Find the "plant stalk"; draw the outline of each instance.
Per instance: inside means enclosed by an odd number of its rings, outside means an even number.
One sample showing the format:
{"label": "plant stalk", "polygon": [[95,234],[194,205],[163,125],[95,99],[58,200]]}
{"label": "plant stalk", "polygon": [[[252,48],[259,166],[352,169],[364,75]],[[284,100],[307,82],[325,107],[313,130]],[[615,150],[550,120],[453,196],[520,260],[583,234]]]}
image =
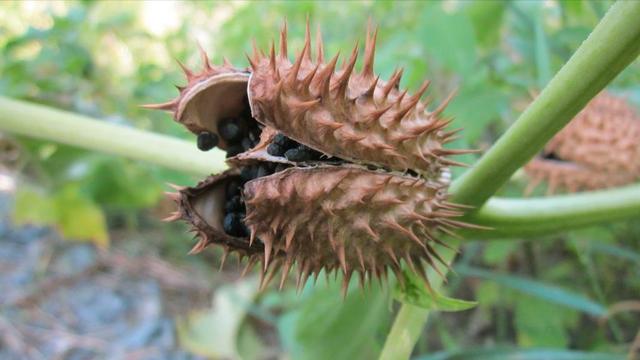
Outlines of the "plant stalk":
{"label": "plant stalk", "polygon": [[[617,1],[571,58],[555,76],[536,99],[507,131],[471,169],[453,183],[451,189],[452,201],[475,206],[479,208],[505,184],[516,170],[527,162],[599,92],[621,71],[638,57],[640,49],[640,1]],[[412,305],[403,304],[393,325],[380,355],[380,359],[409,359],[416,343],[428,318],[429,311]]]}
{"label": "plant stalk", "polygon": [[169,136],[162,135],[94,119],[81,115],[55,109],[45,106],[7,98],[0,96],[0,130],[56,142],[157,164],[172,169],[202,175],[206,175],[223,170],[227,167],[224,161],[225,156],[222,151],[215,150],[205,153],[197,150],[195,144]]}

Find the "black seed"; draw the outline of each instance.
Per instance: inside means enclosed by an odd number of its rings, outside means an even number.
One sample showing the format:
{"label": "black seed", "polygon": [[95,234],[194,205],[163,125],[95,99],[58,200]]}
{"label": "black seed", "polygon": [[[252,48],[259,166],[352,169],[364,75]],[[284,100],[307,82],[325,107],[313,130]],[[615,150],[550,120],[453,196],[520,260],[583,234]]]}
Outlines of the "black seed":
{"label": "black seed", "polygon": [[268,166],[269,165],[264,164],[264,165],[259,166],[256,173],[256,178],[260,178],[271,174],[270,170]]}
{"label": "black seed", "polygon": [[197,137],[197,146],[199,150],[206,151],[210,150],[213,148],[217,145],[219,141],[218,136],[209,132],[201,132]]}
{"label": "black seed", "polygon": [[251,141],[248,137],[242,138],[241,145],[245,151],[250,149],[254,146],[253,145]]}
{"label": "black seed", "polygon": [[260,130],[257,128],[251,128],[249,132],[248,136],[253,145],[257,144],[259,141],[260,134]]}
{"label": "black seed", "polygon": [[372,170],[373,171],[377,169],[377,167],[373,165],[367,165],[367,169],[370,170]]}
{"label": "black seed", "polygon": [[223,228],[225,232],[229,235],[239,237],[243,237],[248,235],[247,227],[243,224],[242,219],[243,217],[241,213],[228,213],[225,217],[223,223]]}
{"label": "black seed", "polygon": [[311,157],[309,152],[305,150],[297,149],[299,148],[293,148],[295,149],[290,149],[286,151],[284,155],[287,159],[287,160],[297,162],[308,161]]}
{"label": "black seed", "polygon": [[279,134],[276,134],[273,140],[273,142],[281,146],[285,151],[290,148],[297,147],[298,143],[291,139],[285,136],[281,133],[277,133]]}
{"label": "black seed", "polygon": [[227,150],[226,158],[229,158],[237,155],[243,152],[244,150],[242,146],[243,145],[231,145]]}
{"label": "black seed", "polygon": [[288,168],[288,166],[289,165],[280,163],[278,164],[277,164],[274,170],[276,173],[284,170]]}
{"label": "black seed", "polygon": [[243,135],[244,121],[239,118],[227,118],[221,120],[218,125],[218,132],[222,138],[226,141],[230,143],[234,143],[240,141]]}
{"label": "black seed", "polygon": [[225,189],[225,197],[226,199],[230,199],[237,195],[239,195],[241,191],[241,184],[239,180],[235,179],[228,182],[227,183]]}
{"label": "black seed", "polygon": [[272,155],[273,156],[283,156],[285,151],[284,150],[282,146],[274,142],[268,145],[267,150],[268,154]]}
{"label": "black seed", "polygon": [[240,175],[243,181],[249,181],[255,178],[256,178],[257,172],[257,166],[245,166],[241,171]]}
{"label": "black seed", "polygon": [[244,211],[245,209],[244,204],[241,200],[240,196],[236,195],[230,200],[225,203],[225,210],[227,213]]}

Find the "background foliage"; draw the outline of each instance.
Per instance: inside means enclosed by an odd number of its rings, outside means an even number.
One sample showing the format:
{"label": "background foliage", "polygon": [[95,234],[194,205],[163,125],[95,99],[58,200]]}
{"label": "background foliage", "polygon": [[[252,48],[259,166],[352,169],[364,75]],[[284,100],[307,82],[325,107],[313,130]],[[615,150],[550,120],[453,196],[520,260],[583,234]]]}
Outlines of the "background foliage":
{"label": "background foliage", "polygon": [[[426,2],[93,2],[3,2],[0,21],[0,95],[34,101],[112,122],[195,140],[165,114],[142,110],[138,104],[163,101],[177,95],[173,85],[185,83],[173,58],[199,68],[198,41],[214,61],[219,63],[225,55],[235,64],[247,65],[243,54],[250,51],[252,37],[262,49],[276,37],[283,18],[288,20],[292,50],[301,48],[306,15],[314,25],[321,25],[327,53],[347,53],[357,39],[362,42],[368,18],[380,27],[375,71],[387,77],[398,67],[406,68],[402,85],[415,90],[425,77],[433,80],[429,95],[435,105],[455,89],[459,93],[446,112],[465,130],[456,147],[488,147],[569,57],[604,14],[611,2],[591,0],[525,1],[487,1],[460,1]],[[489,356],[520,351],[524,354],[550,354],[583,357],[585,351],[621,355],[638,330],[638,317],[625,313],[603,320],[609,306],[623,300],[640,301],[640,223],[632,220],[539,239],[469,241],[465,246],[447,288],[453,296],[477,300],[481,304],[473,310],[456,313],[440,313],[431,319],[415,354],[441,352],[428,358],[466,357],[466,350],[483,346]],[[192,185],[196,178],[145,164],[50,143],[6,136],[0,139],[18,147],[20,156],[7,164],[23,176],[16,195],[15,222],[53,224],[68,238],[91,241],[100,246],[129,241],[131,232],[155,231],[156,237],[144,246],[171,260],[204,269],[219,255],[184,258],[191,243],[180,225],[161,225],[156,219],[168,209],[161,196],[167,182]],[[355,292],[342,302],[332,281],[314,287],[308,284],[300,297],[292,290],[256,294],[237,278],[236,266],[222,273],[208,274],[219,282],[235,281],[216,293],[213,308],[178,327],[187,349],[208,356],[241,356],[252,358],[266,348],[297,358],[372,358],[383,342],[393,308],[386,291],[368,290],[363,297]],[[640,105],[640,65],[636,60],[608,89]],[[524,179],[517,174],[501,195],[521,196]],[[224,325],[233,336],[208,336]],[[234,296],[246,300],[238,305],[224,302]]]}

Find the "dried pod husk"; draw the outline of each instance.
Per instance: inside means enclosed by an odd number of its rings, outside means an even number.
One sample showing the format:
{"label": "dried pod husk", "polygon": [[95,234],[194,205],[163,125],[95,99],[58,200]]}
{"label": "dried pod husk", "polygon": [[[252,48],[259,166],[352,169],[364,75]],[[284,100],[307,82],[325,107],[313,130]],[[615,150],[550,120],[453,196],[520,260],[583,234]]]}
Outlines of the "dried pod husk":
{"label": "dried pod husk", "polygon": [[[345,290],[352,273],[357,272],[361,280],[385,277],[390,270],[398,274],[403,263],[427,280],[425,267],[448,266],[436,251],[435,244],[446,245],[437,238],[443,233],[453,235],[453,228],[473,226],[456,220],[465,207],[447,202],[447,190],[450,180],[449,166],[459,164],[446,156],[466,153],[466,150],[449,150],[442,147],[454,138],[456,131],[445,130],[450,121],[441,116],[447,101],[431,112],[420,99],[429,85],[426,81],[414,96],[398,88],[403,70],[397,70],[388,82],[373,75],[376,32],[368,31],[361,72],[354,71],[358,52],[357,47],[341,69],[336,70],[337,57],[325,63],[322,41],[318,35],[316,59],[312,61],[310,33],[308,23],[304,48],[292,64],[287,55],[286,24],[281,34],[278,54],[273,44],[268,56],[255,49],[250,57],[250,75],[227,64],[222,67],[212,67],[204,54],[205,69],[199,76],[185,70],[189,84],[174,101],[154,107],[172,111],[175,119],[197,134],[203,131],[215,133],[221,120],[237,117],[260,124],[259,140],[227,160],[232,169],[222,175],[210,177],[192,188],[181,188],[174,197],[181,208],[171,219],[182,219],[189,223],[200,239],[193,252],[200,251],[209,244],[220,244],[249,258],[249,266],[261,261],[264,285],[282,268],[281,286],[294,263],[298,268],[298,285],[322,270],[344,272]],[[225,203],[224,186],[238,176],[242,177],[241,193],[243,224],[247,226],[247,233],[239,237],[227,235],[223,224]],[[294,147],[283,153],[268,150],[281,149],[278,140]],[[224,150],[230,144],[220,144]]]}
{"label": "dried pod husk", "polygon": [[420,100],[430,83],[426,80],[415,95],[399,89],[402,70],[396,71],[388,82],[374,76],[373,67],[376,33],[370,31],[367,35],[363,66],[360,72],[354,71],[359,49],[357,45],[341,69],[336,70],[337,56],[324,63],[322,39],[318,38],[318,57],[312,61],[310,36],[308,29],[304,47],[293,63],[288,59],[286,31],[284,26],[280,41],[280,52],[276,54],[273,44],[269,55],[262,55],[258,52],[250,59],[252,73],[249,84],[249,97],[253,116],[262,123],[278,130],[300,143],[327,154],[348,160],[355,163],[366,163],[401,171],[409,169],[419,172],[428,178],[438,177],[447,166],[458,163],[446,158],[447,155],[464,153],[465,150],[446,150],[442,146],[451,140],[455,132],[442,130],[451,122],[441,116],[447,101],[432,112],[426,111],[426,105]]}
{"label": "dried pod husk", "polygon": [[426,279],[424,264],[435,267],[438,261],[448,267],[433,247],[440,242],[434,234],[441,228],[447,230],[465,225],[454,219],[462,214],[459,207],[447,202],[446,188],[442,184],[422,179],[384,172],[371,171],[357,166],[325,167],[291,168],[273,175],[253,180],[245,185],[244,194],[247,207],[247,222],[253,238],[260,238],[264,244],[265,269],[278,254],[285,257],[283,279],[293,263],[297,263],[299,272],[304,283],[307,277],[324,269],[328,271],[341,270],[345,276],[345,286],[354,271],[360,274],[360,279],[384,276],[388,268],[399,274],[402,260]]}
{"label": "dried pod husk", "polygon": [[165,221],[183,220],[192,226],[190,231],[194,233],[198,241],[189,253],[198,253],[211,244],[215,244],[223,246],[225,250],[238,252],[242,256],[249,256],[261,252],[262,248],[260,244],[250,246],[248,237],[229,236],[223,229],[225,191],[229,182],[239,180],[239,169],[230,169],[218,175],[208,177],[193,187],[173,187],[178,191],[167,195],[178,204],[178,210],[171,214]]}
{"label": "dried pod husk", "polygon": [[620,186],[635,182],[640,176],[640,119],[631,106],[623,99],[604,92],[596,97],[563,129],[546,145],[541,156],[535,158],[523,168],[530,178],[530,182],[524,193],[529,193],[543,181],[547,183],[547,193],[551,194],[560,189],[570,192],[599,189]]}
{"label": "dried pod husk", "polygon": [[178,97],[166,103],[143,105],[143,107],[171,112],[174,120],[185,126],[188,130],[197,135],[206,132],[218,135],[220,139],[218,146],[226,150],[229,146],[219,133],[218,124],[222,119],[234,119],[242,117],[250,117],[250,111],[247,94],[247,86],[249,78],[249,72],[245,69],[237,69],[227,61],[221,66],[211,64],[208,57],[204,51],[200,49],[203,65],[201,72],[193,72],[180,63],[188,83],[184,86],[177,86],[180,93]]}

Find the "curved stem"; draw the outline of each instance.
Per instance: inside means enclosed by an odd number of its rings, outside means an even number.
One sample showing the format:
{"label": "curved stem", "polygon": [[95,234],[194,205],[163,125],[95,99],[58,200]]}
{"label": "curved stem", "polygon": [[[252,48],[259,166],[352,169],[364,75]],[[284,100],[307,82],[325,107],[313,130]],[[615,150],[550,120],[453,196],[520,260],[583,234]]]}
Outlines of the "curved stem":
{"label": "curved stem", "polygon": [[[549,139],[571,120],[579,111],[621,71],[637,57],[640,49],[640,1],[618,1],[612,7],[590,35],[571,58],[555,76],[538,97],[509,129],[471,169],[451,185],[452,201],[480,207],[506,183],[513,173],[533,157]],[[397,318],[381,352],[380,359],[408,359],[430,312],[404,303],[400,310],[401,318]]]}
{"label": "curved stem", "polygon": [[469,222],[494,228],[490,231],[474,231],[473,238],[493,238],[538,236],[600,223],[636,217],[640,217],[640,183],[629,186],[606,190],[575,194],[548,197],[524,199],[492,198],[478,211],[467,218]]}
{"label": "curved stem", "polygon": [[65,144],[121,156],[133,159],[147,161],[175,170],[193,173],[199,175],[208,175],[226,168],[224,153],[220,151],[213,151],[206,153],[197,150],[195,144],[172,137],[148,132],[128,127],[117,125],[45,106],[7,98],[0,97],[0,131],[6,131],[22,135],[59,142]]}

